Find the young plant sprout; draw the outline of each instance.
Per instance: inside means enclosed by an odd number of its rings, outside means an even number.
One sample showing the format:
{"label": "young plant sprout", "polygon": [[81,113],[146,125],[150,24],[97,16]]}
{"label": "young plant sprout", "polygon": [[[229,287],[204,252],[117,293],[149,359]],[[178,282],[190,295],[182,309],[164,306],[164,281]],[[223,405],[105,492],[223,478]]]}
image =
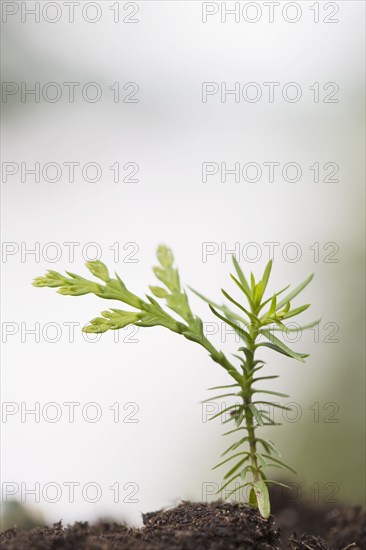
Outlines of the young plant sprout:
{"label": "young plant sprout", "polygon": [[[101,298],[120,301],[134,309],[129,311],[112,308],[101,313],[101,317],[93,318],[83,331],[89,333],[103,333],[109,330],[119,330],[131,324],[140,327],[162,326],[204,347],[214,361],[222,366],[233,379],[233,384],[211,388],[211,390],[225,389],[229,392],[209,399],[236,398],[236,403],[225,408],[211,418],[228,415],[225,423],[232,422],[234,427],[224,435],[235,433],[240,438],[223,452],[225,459],[213,468],[228,465],[229,469],[225,475],[219,492],[235,482],[235,488],[226,494],[227,498],[246,486],[249,491],[249,503],[257,508],[265,519],[270,513],[269,484],[279,484],[274,480],[269,479],[265,472],[272,467],[295,471],[280,459],[280,454],[272,442],[257,436],[257,430],[262,426],[273,426],[278,424],[262,408],[272,403],[256,395],[269,394],[278,397],[289,397],[285,394],[258,388],[258,382],[279,377],[275,375],[258,376],[265,363],[256,357],[257,351],[265,347],[302,362],[308,355],[293,351],[274,335],[275,331],[288,331],[308,329],[316,325],[320,320],[292,329],[285,326],[284,321],[300,314],[308,308],[309,304],[291,309],[291,302],[312,280],[313,274],[281,299],[288,286],[266,299],[264,297],[272,267],[272,260],[267,264],[262,279],[257,283],[252,273],[249,283],[234,256],[233,260],[236,276],[230,276],[243,295],[244,303],[237,301],[222,288],[223,295],[236,309],[230,308],[226,305],[218,305],[192,289],[195,294],[208,303],[211,310],[218,318],[233,328],[243,342],[238,354],[232,354],[241,363],[237,368],[222,351],[216,349],[205,335],[202,320],[191,311],[186,292],[182,289],[178,271],[173,265],[174,259],[170,249],[162,245],[157,249],[157,257],[160,265],[153,268],[154,273],[164,286],[149,286],[154,297],[147,295],[145,300],[132,293],[116,273],[116,278],[110,277],[107,267],[100,261],[87,262],[86,266],[92,274],[104,283],[96,282],[67,271],[67,277],[55,271],[50,271],[43,277],[36,277],[33,286],[57,288],[61,295],[78,296],[91,293]],[[155,298],[163,300],[176,317],[166,311]],[[277,403],[272,404],[281,409],[288,409]]]}

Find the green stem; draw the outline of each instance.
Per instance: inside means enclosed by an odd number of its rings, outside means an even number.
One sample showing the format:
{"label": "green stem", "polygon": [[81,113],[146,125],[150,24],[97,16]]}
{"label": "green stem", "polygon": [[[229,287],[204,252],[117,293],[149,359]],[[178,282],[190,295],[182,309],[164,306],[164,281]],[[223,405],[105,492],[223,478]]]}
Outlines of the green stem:
{"label": "green stem", "polygon": [[244,381],[242,376],[230,362],[222,352],[217,350],[205,337],[200,343],[210,354],[213,360],[220,365],[225,368],[230,375],[234,380],[240,384]]}
{"label": "green stem", "polygon": [[253,476],[255,482],[260,480],[258,464],[256,453],[257,452],[255,432],[254,419],[250,406],[252,403],[252,379],[254,364],[255,341],[258,335],[257,330],[251,330],[251,341],[248,346],[248,349],[252,352],[252,356],[251,360],[247,362],[248,366],[248,375],[249,383],[244,394],[245,418],[248,435],[249,450]]}
{"label": "green stem", "polygon": [[258,481],[259,479],[258,466],[256,454],[256,448],[255,429],[253,423],[253,415],[248,406],[251,402],[250,398],[249,400],[245,400],[246,409],[245,414],[247,429],[250,455],[252,470],[254,481]]}

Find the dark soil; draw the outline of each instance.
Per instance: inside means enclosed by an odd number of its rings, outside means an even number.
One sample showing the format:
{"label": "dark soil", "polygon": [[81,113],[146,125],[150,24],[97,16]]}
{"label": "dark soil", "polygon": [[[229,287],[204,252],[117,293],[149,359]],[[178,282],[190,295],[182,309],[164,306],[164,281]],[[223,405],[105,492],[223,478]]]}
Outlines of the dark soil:
{"label": "dark soil", "polygon": [[[144,525],[141,529],[131,528],[122,524],[100,522],[93,525],[86,523],[76,523],[72,526],[63,527],[61,521],[50,528],[38,528],[27,531],[14,528],[9,529],[0,534],[0,545],[3,550],[140,550],[236,550],[341,550],[345,549],[366,550],[366,512],[359,507],[327,510],[325,514],[318,508],[315,524],[321,527],[324,538],[320,537],[316,531],[309,529],[310,534],[302,535],[301,516],[307,523],[310,513],[301,514],[300,509],[303,505],[299,503],[293,514],[284,508],[278,511],[280,522],[285,526],[282,532],[273,516],[265,521],[257,511],[245,504],[219,502],[209,503],[183,502],[176,508],[143,514]],[[295,529],[299,535],[294,534]]]}
{"label": "dark soil", "polygon": [[[342,550],[353,542],[355,545],[350,548],[366,550],[366,509],[360,506],[348,507],[342,506],[338,503],[316,503],[304,500],[287,500],[281,488],[273,485],[270,489],[271,499],[271,507],[275,520],[275,526],[280,529],[282,541],[288,541],[294,532],[310,534],[325,540],[328,546],[313,546],[304,539],[310,548],[330,548],[336,550]],[[294,545],[293,549],[304,549],[308,546],[299,546]],[[289,548],[283,544],[282,548]]]}

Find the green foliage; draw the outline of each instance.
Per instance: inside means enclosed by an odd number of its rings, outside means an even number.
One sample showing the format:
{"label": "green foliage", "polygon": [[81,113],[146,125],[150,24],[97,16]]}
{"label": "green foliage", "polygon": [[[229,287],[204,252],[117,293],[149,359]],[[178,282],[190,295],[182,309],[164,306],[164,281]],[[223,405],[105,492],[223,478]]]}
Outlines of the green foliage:
{"label": "green foliage", "polygon": [[[229,393],[224,393],[208,400],[228,398],[235,398],[235,403],[224,408],[210,419],[229,415],[229,420],[222,421],[232,423],[235,427],[223,435],[239,433],[245,435],[229,446],[222,455],[228,457],[213,468],[218,468],[230,462],[230,467],[223,477],[224,481],[220,491],[235,482],[235,488],[229,492],[227,497],[244,487],[249,487],[249,503],[257,507],[264,518],[270,515],[270,502],[267,484],[278,482],[268,479],[266,469],[279,468],[294,472],[292,468],[278,458],[280,454],[271,441],[257,437],[256,430],[262,426],[272,426],[277,425],[263,408],[272,402],[261,399],[253,401],[256,394],[267,394],[282,398],[288,396],[282,393],[257,388],[256,384],[263,380],[277,378],[277,375],[259,376],[255,374],[264,367],[264,362],[255,358],[255,353],[259,348],[266,347],[290,358],[303,362],[308,355],[292,350],[273,334],[275,330],[288,331],[285,321],[304,312],[310,304],[291,308],[291,302],[312,280],[313,274],[278,302],[278,297],[289,288],[287,287],[263,300],[272,269],[272,261],[268,262],[261,280],[257,282],[251,273],[249,283],[235,258],[233,260],[236,276],[230,276],[243,295],[244,304],[232,297],[226,290],[222,289],[223,296],[239,310],[240,314],[226,305],[219,305],[191,288],[194,293],[208,304],[214,315],[234,329],[244,344],[238,350],[242,355],[233,354],[239,361],[239,366],[235,366],[222,351],[216,349],[204,334],[202,319],[192,313],[186,292],[182,289],[178,271],[174,266],[174,258],[170,249],[162,245],[157,250],[158,265],[153,268],[154,273],[163,286],[150,286],[151,294],[142,299],[129,290],[117,274],[115,279],[110,277],[107,267],[101,261],[87,262],[86,268],[103,283],[89,280],[67,271],[65,276],[51,270],[43,277],[36,277],[33,286],[57,288],[61,295],[79,296],[92,293],[101,298],[120,301],[135,309],[130,311],[111,308],[92,320],[82,330],[91,333],[103,333],[109,330],[117,330],[132,324],[141,327],[162,326],[200,345],[207,350],[213,360],[224,368],[236,383],[211,389],[229,389]],[[302,326],[301,331],[315,326],[320,320]],[[287,407],[277,403],[271,405],[288,411]],[[166,307],[162,307],[155,298],[162,300]]]}

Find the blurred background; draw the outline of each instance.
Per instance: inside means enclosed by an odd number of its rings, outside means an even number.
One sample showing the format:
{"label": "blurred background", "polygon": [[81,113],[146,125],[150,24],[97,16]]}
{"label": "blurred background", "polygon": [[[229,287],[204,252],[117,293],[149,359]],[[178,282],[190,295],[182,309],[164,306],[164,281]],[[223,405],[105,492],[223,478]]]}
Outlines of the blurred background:
{"label": "blurred background", "polygon": [[[13,524],[13,510],[22,503],[46,522],[91,520],[103,516],[140,524],[140,513],[174,505],[181,499],[208,500],[223,472],[211,469],[229,442],[219,421],[207,422],[207,412],[199,402],[208,397],[207,387],[230,383],[226,375],[201,348],[161,328],[121,331],[87,339],[80,328],[107,307],[119,307],[89,295],[74,299],[31,286],[32,279],[50,269],[87,275],[84,262],[98,257],[121,276],[129,288],[142,296],[155,281],[152,272],[157,244],[164,242],[173,249],[183,282],[220,302],[220,287],[235,293],[229,277],[232,267],[229,251],[235,251],[243,269],[260,276],[269,258],[270,242],[274,251],[274,270],[268,293],[301,281],[313,271],[316,277],[296,304],[313,303],[303,321],[323,318],[318,329],[299,335],[292,347],[311,354],[304,365],[275,354],[263,353],[269,373],[282,377],[266,387],[288,393],[296,412],[265,433],[282,451],[282,457],[300,473],[289,480],[299,488],[299,497],[318,502],[365,503],[364,246],[364,3],[355,1],[311,4],[278,2],[272,23],[267,3],[236,3],[241,9],[225,19],[220,2],[105,2],[57,3],[3,2],[2,25],[2,200],[2,507],[7,509],[6,525]],[[227,353],[235,352],[239,344],[217,324],[211,340]],[[191,294],[192,309],[207,323],[217,322],[204,303]],[[240,175],[222,174],[236,165],[240,164]],[[270,179],[268,163],[277,163],[274,177]],[[270,100],[268,83],[273,83],[274,97]],[[239,87],[239,96],[224,93]]]}

